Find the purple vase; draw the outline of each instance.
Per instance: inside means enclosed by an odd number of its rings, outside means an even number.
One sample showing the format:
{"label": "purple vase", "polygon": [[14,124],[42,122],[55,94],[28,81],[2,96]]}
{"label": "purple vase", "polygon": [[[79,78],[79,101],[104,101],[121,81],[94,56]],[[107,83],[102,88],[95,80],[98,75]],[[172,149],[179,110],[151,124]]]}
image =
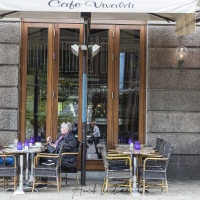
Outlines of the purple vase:
{"label": "purple vase", "polygon": [[128,139],[128,144],[133,143],[133,139],[131,138]]}
{"label": "purple vase", "polygon": [[139,141],[135,141],[134,144],[135,151],[136,150],[140,150],[140,142]]}
{"label": "purple vase", "polygon": [[24,146],[28,146],[29,148],[29,140],[25,140],[24,142]]}
{"label": "purple vase", "polygon": [[22,147],[22,142],[18,142],[17,144],[17,148],[18,150],[22,150],[23,146]]}
{"label": "purple vase", "polygon": [[32,146],[33,145],[35,141],[34,142],[34,138],[33,135],[30,139],[29,144],[29,146]]}

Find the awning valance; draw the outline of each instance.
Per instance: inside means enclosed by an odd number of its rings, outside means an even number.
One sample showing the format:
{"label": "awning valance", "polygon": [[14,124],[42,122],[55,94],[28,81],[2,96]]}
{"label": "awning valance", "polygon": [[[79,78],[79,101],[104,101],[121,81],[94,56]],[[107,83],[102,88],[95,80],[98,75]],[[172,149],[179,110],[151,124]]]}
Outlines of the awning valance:
{"label": "awning valance", "polygon": [[33,1],[27,0],[0,0],[0,10],[9,11],[30,11],[53,12],[103,12],[110,13],[114,12],[123,13],[179,13],[194,13],[195,11],[198,0],[113,0],[55,0],[31,0]]}
{"label": "awning valance", "polygon": [[181,36],[189,34],[195,34],[196,32],[196,24],[195,15],[194,13],[192,14],[184,14],[179,17],[176,21],[176,26],[175,33],[176,31],[176,36]]}

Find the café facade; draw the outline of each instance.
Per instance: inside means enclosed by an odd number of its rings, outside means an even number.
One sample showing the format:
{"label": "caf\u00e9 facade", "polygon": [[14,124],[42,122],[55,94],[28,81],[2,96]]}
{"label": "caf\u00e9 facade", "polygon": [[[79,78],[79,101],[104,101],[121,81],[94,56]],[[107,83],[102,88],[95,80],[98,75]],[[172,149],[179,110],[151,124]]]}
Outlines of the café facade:
{"label": "caf\u00e9 facade", "polygon": [[[90,123],[94,121],[101,131],[101,139],[106,140],[109,148],[114,148],[116,144],[139,140],[140,142],[155,146],[156,137],[160,137],[172,143],[173,150],[168,172],[168,177],[172,179],[198,179],[200,175],[198,168],[200,161],[200,149],[199,145],[200,139],[200,60],[200,28],[197,22],[195,25],[196,33],[182,36],[177,36],[175,32],[176,24],[173,20],[169,21],[171,14],[158,16],[129,12],[136,5],[127,1],[116,1],[116,4],[100,1],[85,1],[84,7],[79,1],[48,1],[48,5],[54,8],[55,12],[41,10],[35,11],[36,3],[30,6],[33,10],[19,10],[1,17],[0,24],[0,90],[1,94],[0,103],[0,140],[2,144],[9,145],[17,138],[21,141],[34,136],[36,140],[45,142],[46,137],[50,135],[55,139],[59,131],[59,125],[64,121],[69,121],[73,123],[73,131],[80,141],[83,136],[83,115],[86,113],[87,137],[92,130]],[[100,171],[104,169],[102,159],[96,153],[89,144],[86,154],[86,171]],[[185,46],[188,50],[188,54],[184,61],[183,65],[179,66],[176,51],[179,46]],[[86,71],[84,71],[84,45],[87,45],[86,56]],[[77,56],[71,49],[72,44],[79,47]],[[92,13],[87,18],[81,17],[80,8],[82,12]],[[111,14],[101,9],[116,9],[116,13]],[[67,8],[70,12],[59,12],[63,8]],[[94,7],[101,11],[91,12]],[[98,52],[93,52],[93,47],[97,47]],[[143,9],[149,9],[150,5],[146,5]],[[86,82],[82,81],[86,77]]]}

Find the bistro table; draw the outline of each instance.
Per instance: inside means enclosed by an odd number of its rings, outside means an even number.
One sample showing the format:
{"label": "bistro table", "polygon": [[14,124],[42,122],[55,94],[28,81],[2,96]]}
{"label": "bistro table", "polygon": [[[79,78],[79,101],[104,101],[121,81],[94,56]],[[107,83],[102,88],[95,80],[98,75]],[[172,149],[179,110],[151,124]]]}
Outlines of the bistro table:
{"label": "bistro table", "polygon": [[19,150],[15,148],[6,148],[1,151],[4,153],[9,153],[16,154],[20,155],[20,175],[19,186],[15,192],[14,191],[13,195],[21,195],[25,194],[23,189],[23,163],[24,155],[22,154],[26,154],[26,181],[28,178],[28,162],[29,154],[31,154],[31,169],[30,180],[33,176],[33,160],[34,154],[42,151],[43,150],[43,146],[30,146],[28,150],[22,149],[24,150]]}
{"label": "bistro table", "polygon": [[147,154],[149,154],[153,153],[153,152],[152,148],[147,146],[148,145],[141,145],[141,146],[140,150],[135,150],[134,147],[130,148],[130,146],[126,144],[120,144],[116,145],[116,151],[121,154],[130,154],[131,157],[133,161],[133,180],[132,195],[140,195],[139,191],[138,190],[137,174],[138,160],[139,156]]}

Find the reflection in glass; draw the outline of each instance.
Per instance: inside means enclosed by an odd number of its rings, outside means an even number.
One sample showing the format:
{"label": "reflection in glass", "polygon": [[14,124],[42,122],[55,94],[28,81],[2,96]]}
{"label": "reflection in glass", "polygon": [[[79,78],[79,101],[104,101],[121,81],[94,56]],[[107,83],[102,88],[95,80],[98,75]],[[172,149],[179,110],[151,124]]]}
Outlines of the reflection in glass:
{"label": "reflection in glass", "polygon": [[93,58],[91,52],[89,52],[88,69],[88,98],[87,96],[88,104],[88,112],[87,110],[88,116],[87,120],[88,126],[88,138],[87,159],[95,159],[102,158],[98,151],[96,153],[95,143],[97,142],[90,138],[90,132],[93,132],[93,128],[90,123],[95,120],[96,125],[99,127],[101,135],[101,139],[106,139],[107,131],[107,103],[108,81],[108,30],[104,30],[92,29],[90,32],[89,45],[93,45],[96,44],[100,46],[100,52],[95,56]]}
{"label": "reflection in glass", "polygon": [[129,140],[136,141],[138,138],[139,116],[139,70],[140,40],[140,30],[120,30],[120,52],[119,56],[120,60],[119,65],[119,143],[128,143]]}
{"label": "reflection in glass", "polygon": [[28,28],[28,52],[27,75],[27,90],[26,113],[26,138],[29,139],[33,135],[36,141],[42,141],[46,138],[45,134],[46,124],[46,104],[47,98],[46,100],[47,84],[47,63],[48,47],[47,43],[48,39],[48,28]]}
{"label": "reflection in glass", "polygon": [[77,29],[72,29],[62,28],[61,30],[60,28],[59,59],[59,73],[58,96],[58,132],[60,132],[60,128],[59,127],[62,122],[66,122],[68,121],[74,124],[73,130],[76,135],[78,134],[77,124],[78,120],[78,98],[79,76],[79,57],[75,56],[71,51],[71,45],[75,44],[79,45],[79,30]]}

